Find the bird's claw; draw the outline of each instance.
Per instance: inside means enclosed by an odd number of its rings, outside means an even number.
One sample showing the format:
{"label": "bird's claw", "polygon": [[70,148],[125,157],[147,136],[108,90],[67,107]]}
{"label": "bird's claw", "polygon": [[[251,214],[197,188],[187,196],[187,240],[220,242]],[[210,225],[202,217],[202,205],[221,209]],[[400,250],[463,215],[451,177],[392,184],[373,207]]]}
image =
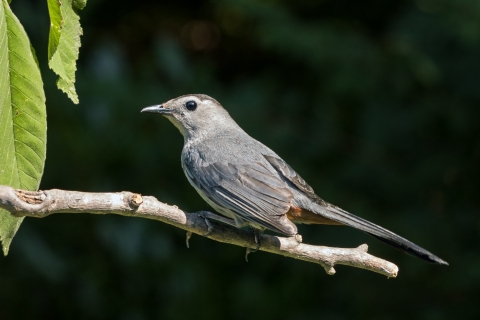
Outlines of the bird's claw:
{"label": "bird's claw", "polygon": [[252,227],[251,228],[251,229],[254,234],[254,239],[256,244],[256,248],[253,250],[251,250],[251,252],[255,252],[259,250],[261,246],[261,236],[258,230]]}
{"label": "bird's claw", "polygon": [[246,248],[245,259],[248,263],[248,255],[257,251],[261,248],[261,236],[258,230],[252,227],[250,227],[250,228],[254,234],[254,239],[256,244],[256,248],[254,249],[252,249],[248,247]]}
{"label": "bird's claw", "polygon": [[187,231],[186,236],[186,245],[188,249],[189,247],[189,239],[191,238],[192,234],[192,232],[188,231]]}
{"label": "bird's claw", "polygon": [[213,226],[210,221],[204,213],[202,213],[204,212],[200,213],[200,218],[201,216],[204,220],[208,228],[207,233],[203,235],[206,236],[210,235],[213,230]]}
{"label": "bird's claw", "polygon": [[247,247],[246,249],[245,258],[246,262],[250,262],[248,260],[248,256],[252,251],[253,250]]}

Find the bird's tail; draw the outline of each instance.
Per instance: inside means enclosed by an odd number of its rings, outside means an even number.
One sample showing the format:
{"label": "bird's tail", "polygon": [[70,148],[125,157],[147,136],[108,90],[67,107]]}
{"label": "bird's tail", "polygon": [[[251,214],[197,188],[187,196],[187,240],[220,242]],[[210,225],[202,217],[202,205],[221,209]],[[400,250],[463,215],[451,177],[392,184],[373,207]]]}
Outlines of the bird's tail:
{"label": "bird's tail", "polygon": [[428,262],[437,264],[448,265],[448,263],[428,251],[388,230],[364,219],[356,216],[342,209],[328,203],[322,201],[322,204],[314,203],[313,207],[309,206],[308,209],[327,218],[340,223],[363,231],[390,245],[400,249],[410,254]]}

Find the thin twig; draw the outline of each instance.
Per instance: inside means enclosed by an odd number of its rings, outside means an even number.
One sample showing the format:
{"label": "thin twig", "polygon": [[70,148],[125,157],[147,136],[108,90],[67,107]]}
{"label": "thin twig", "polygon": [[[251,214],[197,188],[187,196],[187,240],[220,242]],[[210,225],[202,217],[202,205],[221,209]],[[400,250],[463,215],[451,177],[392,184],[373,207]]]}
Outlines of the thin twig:
{"label": "thin twig", "polygon": [[[132,217],[145,218],[164,222],[187,231],[187,240],[190,234],[205,236],[213,240],[253,249],[257,247],[254,236],[250,230],[238,229],[228,225],[211,221],[213,228],[209,231],[204,212],[192,213],[187,213],[175,206],[171,206],[161,202],[151,196],[143,196],[139,194],[129,192],[111,193],[90,193],[55,189],[37,192],[18,190],[8,186],[0,186],[0,208],[5,209],[16,216],[21,216],[42,218],[55,213],[73,213],[114,214]],[[300,243],[300,237],[294,238],[288,238],[262,234],[260,250],[318,264],[322,266],[328,274],[333,275],[335,271],[334,266],[340,264],[369,270],[390,277],[397,277],[398,267],[394,264],[371,255],[367,253],[368,245],[364,244],[356,248],[336,248],[320,246],[316,246]]]}

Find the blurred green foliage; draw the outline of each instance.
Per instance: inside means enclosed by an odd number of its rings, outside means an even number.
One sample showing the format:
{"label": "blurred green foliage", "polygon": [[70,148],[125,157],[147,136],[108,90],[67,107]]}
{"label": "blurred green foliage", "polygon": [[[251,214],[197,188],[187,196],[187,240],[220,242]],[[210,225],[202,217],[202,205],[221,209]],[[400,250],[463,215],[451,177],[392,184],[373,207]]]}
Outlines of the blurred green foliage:
{"label": "blurred green foliage", "polygon": [[[480,143],[480,2],[463,0],[371,1],[270,0],[266,1],[119,1],[94,0],[80,13],[84,30],[76,83],[81,102],[77,107],[55,88],[54,75],[45,64],[41,65],[46,84],[48,119],[48,154],[42,189],[55,188],[91,191],[132,191],[155,195],[161,200],[194,211],[208,208],[184,177],[179,161],[183,138],[167,120],[138,113],[141,108],[187,93],[205,93],[218,99],[246,131],[275,150],[307,180],[322,198],[405,236],[451,263],[449,267],[433,266],[404,254],[354,229],[324,226],[300,227],[306,243],[348,247],[368,242],[371,253],[397,263],[400,268],[399,278],[392,280],[358,269],[339,267],[335,276],[327,276],[319,266],[258,252],[245,263],[242,249],[194,236],[186,250],[184,232],[160,223],[116,216],[58,215],[39,220],[26,219],[13,243],[9,256],[0,262],[0,318],[177,319],[478,319],[477,299],[480,293],[479,217]],[[48,29],[47,7],[44,1],[13,0],[12,7],[25,26],[36,48],[46,48]],[[38,50],[39,61],[46,61],[47,51]]]}

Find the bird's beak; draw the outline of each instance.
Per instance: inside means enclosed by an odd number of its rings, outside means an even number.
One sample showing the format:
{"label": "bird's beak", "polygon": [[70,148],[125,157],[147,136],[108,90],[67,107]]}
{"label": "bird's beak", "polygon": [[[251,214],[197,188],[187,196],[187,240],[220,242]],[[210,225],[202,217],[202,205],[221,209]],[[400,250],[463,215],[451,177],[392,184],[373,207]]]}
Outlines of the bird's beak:
{"label": "bird's beak", "polygon": [[155,106],[150,106],[142,109],[141,112],[145,112],[163,114],[171,114],[173,111],[170,109],[166,108],[162,105],[153,105]]}

